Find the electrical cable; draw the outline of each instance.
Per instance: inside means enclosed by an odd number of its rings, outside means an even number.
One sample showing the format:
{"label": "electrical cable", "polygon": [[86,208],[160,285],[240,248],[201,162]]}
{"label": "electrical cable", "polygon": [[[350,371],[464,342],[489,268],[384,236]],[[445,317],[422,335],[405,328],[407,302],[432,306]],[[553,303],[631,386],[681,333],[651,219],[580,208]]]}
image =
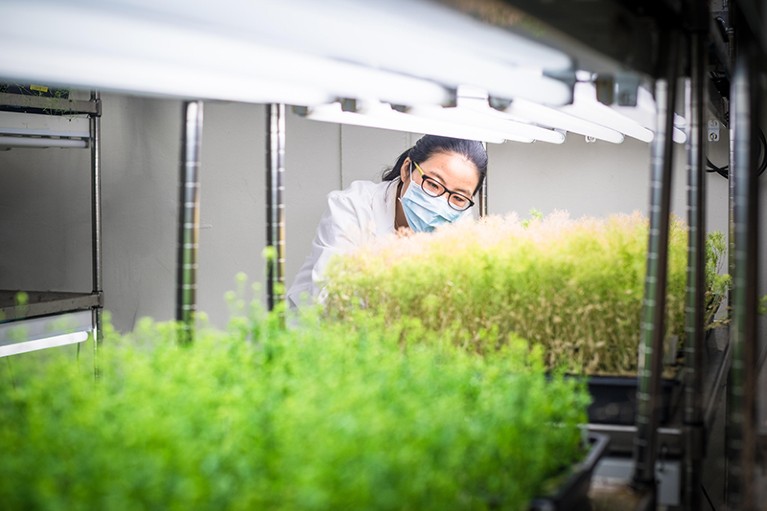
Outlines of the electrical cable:
{"label": "electrical cable", "polygon": [[[757,169],[757,176],[761,176],[767,169],[767,139],[763,131],[760,128],[759,133],[759,139],[760,143],[759,148],[759,154],[757,159],[761,161]],[[726,179],[729,179],[729,165],[726,165],[719,167],[714,164],[706,157],[707,165],[706,172],[713,173],[715,172]]]}
{"label": "electrical cable", "polygon": [[701,489],[712,510],[716,511],[716,508],[713,503],[710,497],[703,484],[701,484]]}

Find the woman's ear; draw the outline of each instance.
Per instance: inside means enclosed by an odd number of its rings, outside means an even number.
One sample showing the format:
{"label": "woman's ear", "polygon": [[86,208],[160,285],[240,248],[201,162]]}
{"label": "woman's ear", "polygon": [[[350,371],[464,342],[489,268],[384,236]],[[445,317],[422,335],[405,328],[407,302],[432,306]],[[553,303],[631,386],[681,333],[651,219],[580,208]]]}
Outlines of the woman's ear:
{"label": "woman's ear", "polygon": [[400,169],[400,177],[402,182],[406,182],[410,175],[410,169],[411,161],[409,157],[407,157],[403,162],[403,163]]}

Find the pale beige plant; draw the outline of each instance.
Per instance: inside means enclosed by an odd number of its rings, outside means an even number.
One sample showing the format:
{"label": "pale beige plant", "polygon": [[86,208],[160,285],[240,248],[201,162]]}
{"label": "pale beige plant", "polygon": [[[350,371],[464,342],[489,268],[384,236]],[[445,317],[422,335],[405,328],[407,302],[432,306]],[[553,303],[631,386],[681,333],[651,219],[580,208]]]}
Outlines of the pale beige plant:
{"label": "pale beige plant", "polygon": [[[522,219],[517,215],[489,216],[481,220],[461,222],[427,234],[382,239],[334,261],[328,269],[328,315],[342,319],[361,307],[383,313],[393,320],[402,317],[417,317],[427,329],[442,332],[456,343],[479,352],[495,349],[512,333],[543,346],[548,367],[565,367],[568,371],[604,374],[632,374],[636,372],[649,222],[639,213],[601,218],[586,217],[573,220],[566,212],[555,212],[543,218]],[[674,217],[670,231],[667,312],[668,336],[684,337],[684,318],[687,234],[686,224]]]}

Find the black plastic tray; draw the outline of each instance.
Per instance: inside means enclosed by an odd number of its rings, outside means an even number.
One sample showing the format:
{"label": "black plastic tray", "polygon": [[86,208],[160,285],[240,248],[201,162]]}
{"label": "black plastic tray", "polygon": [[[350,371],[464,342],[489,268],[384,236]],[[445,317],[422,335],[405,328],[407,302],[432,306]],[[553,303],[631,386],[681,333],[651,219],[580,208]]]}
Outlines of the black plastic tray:
{"label": "black plastic tray", "polygon": [[573,472],[557,489],[553,494],[536,498],[530,503],[529,511],[591,511],[591,504],[588,495],[594,470],[602,457],[606,452],[610,440],[608,435],[588,432],[588,441],[591,447],[585,459],[573,467]]}
{"label": "black plastic tray", "polygon": [[[587,381],[588,389],[593,401],[588,409],[589,423],[628,425],[634,425],[637,407],[636,398],[638,383],[638,377],[624,377],[590,376]],[[661,379],[661,402],[659,419],[661,424],[667,423],[673,415],[673,411],[678,401],[682,385],[680,381],[672,379]]]}

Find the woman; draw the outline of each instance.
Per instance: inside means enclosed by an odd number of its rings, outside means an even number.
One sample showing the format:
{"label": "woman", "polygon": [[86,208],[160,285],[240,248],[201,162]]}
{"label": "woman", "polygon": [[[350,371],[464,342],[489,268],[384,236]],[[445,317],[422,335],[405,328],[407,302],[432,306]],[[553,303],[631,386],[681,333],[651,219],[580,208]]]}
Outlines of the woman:
{"label": "woman", "polygon": [[368,242],[377,237],[408,229],[418,232],[430,232],[440,225],[453,222],[469,214],[474,203],[471,199],[480,187],[487,171],[487,154],[481,142],[427,135],[400,155],[394,167],[385,174],[381,183],[366,181],[354,181],[347,190],[331,192],[328,196],[328,209],[321,219],[310,253],[288,292],[288,303],[293,307],[303,304],[311,297],[320,302],[324,301],[323,288],[323,273],[327,263],[333,255],[349,251]]}

